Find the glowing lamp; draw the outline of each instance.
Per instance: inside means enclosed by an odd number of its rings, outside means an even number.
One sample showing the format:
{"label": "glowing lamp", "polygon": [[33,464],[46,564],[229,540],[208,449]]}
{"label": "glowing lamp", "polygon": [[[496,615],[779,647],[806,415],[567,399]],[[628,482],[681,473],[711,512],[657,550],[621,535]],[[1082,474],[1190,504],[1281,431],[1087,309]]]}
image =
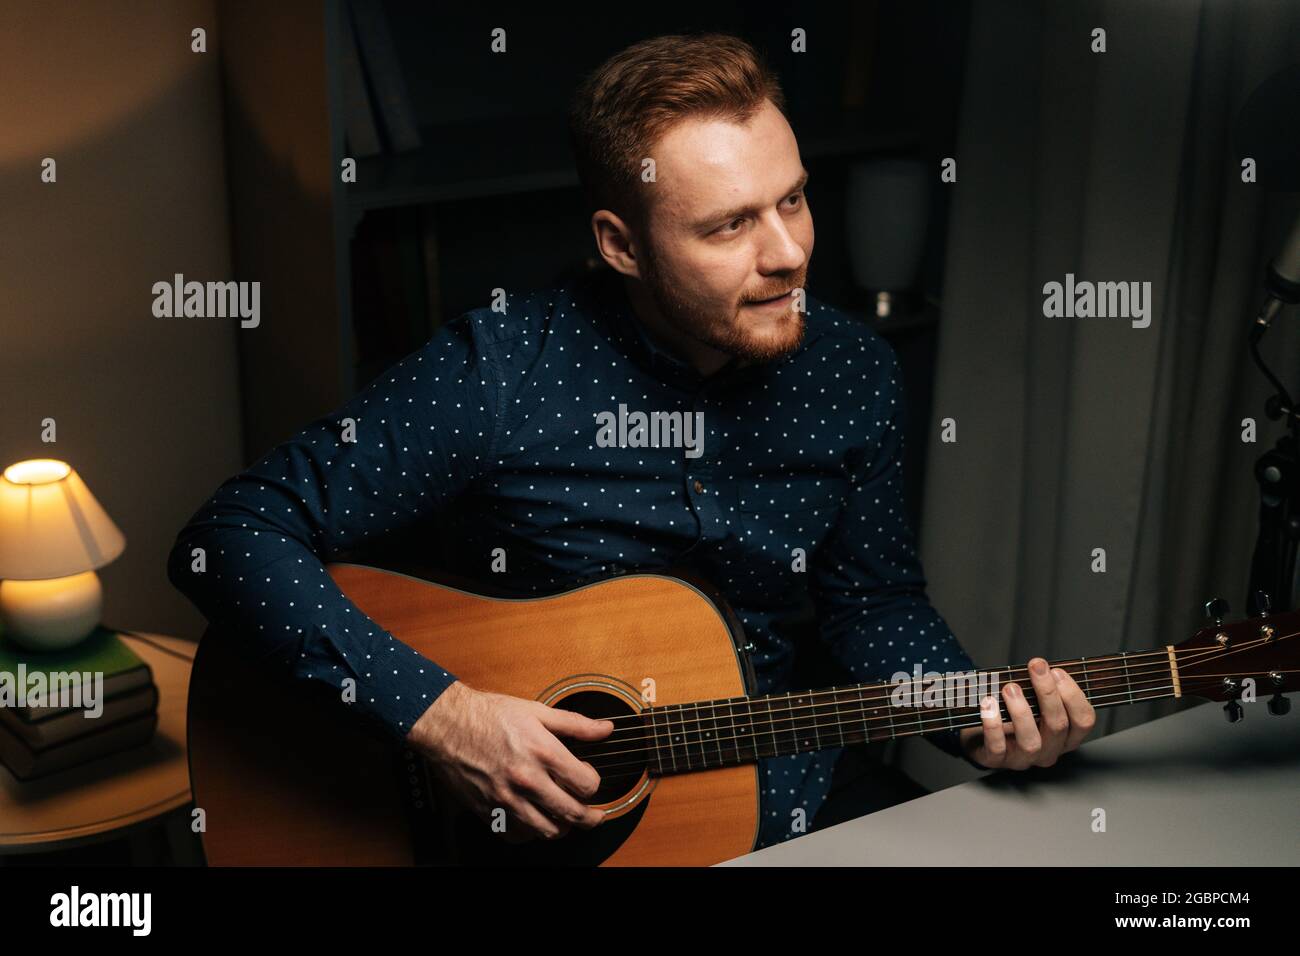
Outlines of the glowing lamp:
{"label": "glowing lamp", "polygon": [[8,638],[34,651],[50,651],[69,647],[89,635],[100,622],[103,592],[96,570],[117,558],[125,548],[124,536],[70,465],[56,459],[32,459],[10,465],[0,476],[0,620]]}

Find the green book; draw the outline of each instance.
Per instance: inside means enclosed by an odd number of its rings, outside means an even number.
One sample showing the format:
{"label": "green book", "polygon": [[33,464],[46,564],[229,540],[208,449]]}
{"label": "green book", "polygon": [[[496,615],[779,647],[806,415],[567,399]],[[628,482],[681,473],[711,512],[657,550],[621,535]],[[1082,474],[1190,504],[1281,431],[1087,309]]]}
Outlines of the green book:
{"label": "green book", "polygon": [[0,629],[0,707],[7,707],[24,721],[38,721],[53,718],[74,709],[69,706],[33,706],[24,699],[34,686],[34,678],[50,688],[49,675],[57,673],[103,673],[102,695],[105,699],[152,683],[152,674],[147,664],[126,645],[117,632],[100,626],[88,637],[74,646],[60,651],[44,652],[30,651],[8,640]]}

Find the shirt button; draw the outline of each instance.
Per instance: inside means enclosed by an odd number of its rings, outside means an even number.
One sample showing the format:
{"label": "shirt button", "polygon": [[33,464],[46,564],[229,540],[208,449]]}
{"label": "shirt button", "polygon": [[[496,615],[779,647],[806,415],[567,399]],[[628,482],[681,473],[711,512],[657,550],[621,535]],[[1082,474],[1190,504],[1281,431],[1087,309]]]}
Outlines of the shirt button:
{"label": "shirt button", "polygon": [[698,494],[704,493],[704,487],[701,481],[697,479],[694,482],[694,491]]}

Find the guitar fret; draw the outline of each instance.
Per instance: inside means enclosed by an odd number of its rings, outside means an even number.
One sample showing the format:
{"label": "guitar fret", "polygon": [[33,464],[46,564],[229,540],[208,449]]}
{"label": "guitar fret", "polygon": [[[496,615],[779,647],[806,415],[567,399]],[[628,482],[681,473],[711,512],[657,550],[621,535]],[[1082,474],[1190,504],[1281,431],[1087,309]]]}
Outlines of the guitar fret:
{"label": "guitar fret", "polygon": [[1130,705],[1133,702],[1133,693],[1126,652],[1120,651],[1124,668],[1127,691]]}
{"label": "guitar fret", "polygon": [[[745,722],[743,729],[737,726],[733,716],[733,723],[735,730],[735,742],[737,753],[736,760],[749,759],[757,759],[757,746],[754,731],[752,708],[752,700],[747,697],[743,697],[739,700],[744,709],[743,713]],[[745,740],[749,749],[749,757],[743,757],[740,749],[742,740]],[[736,707],[733,705],[733,715]]]}
{"label": "guitar fret", "polygon": [[676,772],[676,758],[672,746],[671,722],[670,722],[668,705],[663,705],[659,710],[659,716],[663,717],[659,723],[663,732],[664,744],[669,761],[670,766],[666,768],[666,772]]}
{"label": "guitar fret", "polygon": [[845,727],[848,722],[842,719],[842,706],[838,696],[838,692],[832,687],[832,705],[839,734],[840,744],[841,748],[846,745],[845,734]]}
{"label": "guitar fret", "polygon": [[776,704],[776,697],[767,697],[767,726],[772,728],[772,756],[776,757],[786,752],[781,747],[781,738],[776,736],[777,722],[781,721],[789,711],[789,694],[785,699],[788,704],[777,713],[772,709],[772,705]]}
{"label": "guitar fret", "polygon": [[785,705],[784,709],[785,719],[789,720],[789,732],[791,736],[791,740],[788,745],[788,753],[796,753],[800,752],[799,733],[799,716],[801,712],[795,709],[794,696],[788,692],[785,696]]}
{"label": "guitar fret", "polygon": [[[797,705],[800,709],[795,712],[796,716],[794,726],[798,727],[798,719],[803,717],[804,708],[809,711],[809,719],[815,743],[814,750],[822,750],[818,726],[819,722],[818,706],[815,697],[810,694],[807,698],[808,704],[806,709],[803,704]],[[804,743],[808,742],[804,737]],[[807,749],[801,747],[798,749]]]}
{"label": "guitar fret", "polygon": [[925,712],[923,687],[924,681],[918,683],[913,677],[912,684],[911,707],[913,715],[915,733],[925,734],[925,723],[924,716]]}
{"label": "guitar fret", "polygon": [[868,710],[866,698],[864,696],[864,685],[857,685],[858,701],[860,706],[864,737],[864,742],[870,743],[870,727],[868,721]]}
{"label": "guitar fret", "polygon": [[[744,728],[737,728],[736,735],[737,760],[747,759],[758,760],[758,745],[754,727],[752,701],[750,698],[741,698],[745,708],[746,723]],[[741,733],[748,735],[751,754],[747,757],[743,757],[740,749]]]}
{"label": "guitar fret", "polygon": [[673,727],[671,706],[665,706],[663,713],[664,719],[664,725],[670,759],[672,763],[672,770],[675,772],[679,769],[673,737]]}
{"label": "guitar fret", "polygon": [[[665,773],[663,762],[663,752],[659,740],[659,730],[657,718],[660,709],[652,707],[647,710],[650,718],[651,727],[654,738],[654,744],[656,756],[658,763],[658,770],[661,775]],[[673,768],[675,771],[675,759]],[[669,742],[671,745],[671,740],[669,737]],[[669,752],[671,758],[671,748]]]}
{"label": "guitar fret", "polygon": [[689,746],[689,734],[684,717],[685,704],[678,704],[678,714],[681,732],[676,737],[683,742],[684,756],[686,764],[686,768],[689,772],[692,768]]}
{"label": "guitar fret", "polygon": [[722,735],[719,731],[716,702],[710,702],[713,722],[713,733],[718,753],[718,766],[725,766],[725,761],[721,746],[721,741]]}
{"label": "guitar fret", "polygon": [[775,724],[772,718],[772,698],[770,696],[762,698],[767,710],[767,723],[772,739],[772,752],[771,756],[775,756],[779,754],[779,748],[776,736],[776,729]]}
{"label": "guitar fret", "polygon": [[[954,711],[957,710],[957,686],[944,681],[944,709],[946,714],[948,714],[948,730],[953,731],[958,729],[953,724]],[[977,673],[975,677],[976,683],[980,679]]]}
{"label": "guitar fret", "polygon": [[701,766],[707,768],[710,764],[706,748],[706,733],[702,711],[702,704],[696,703],[692,705],[692,717],[687,727],[695,727],[696,741],[700,749]]}
{"label": "guitar fret", "polygon": [[[787,693],[777,708],[777,717],[774,723],[778,730],[779,751],[781,755],[797,752],[798,747],[797,734],[798,736],[797,718],[792,694]],[[786,733],[791,735],[791,741],[785,741],[780,735]]]}
{"label": "guitar fret", "polygon": [[1086,658],[1081,658],[1080,661],[1083,671],[1084,692],[1086,697],[1091,698],[1092,694],[1086,664]]}

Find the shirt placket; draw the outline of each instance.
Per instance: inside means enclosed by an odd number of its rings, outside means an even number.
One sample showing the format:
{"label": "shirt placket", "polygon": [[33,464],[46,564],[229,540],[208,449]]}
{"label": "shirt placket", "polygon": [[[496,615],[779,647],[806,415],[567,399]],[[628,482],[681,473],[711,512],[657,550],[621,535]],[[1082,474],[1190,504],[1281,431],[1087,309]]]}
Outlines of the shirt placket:
{"label": "shirt placket", "polygon": [[701,454],[696,459],[683,456],[686,493],[696,511],[700,524],[700,534],[696,543],[721,540],[726,534],[727,524],[728,486],[723,479],[724,473],[721,464],[723,437],[716,415],[718,407],[717,399],[710,396],[709,390],[701,384],[690,395],[690,412],[692,416],[702,413],[703,431]]}

